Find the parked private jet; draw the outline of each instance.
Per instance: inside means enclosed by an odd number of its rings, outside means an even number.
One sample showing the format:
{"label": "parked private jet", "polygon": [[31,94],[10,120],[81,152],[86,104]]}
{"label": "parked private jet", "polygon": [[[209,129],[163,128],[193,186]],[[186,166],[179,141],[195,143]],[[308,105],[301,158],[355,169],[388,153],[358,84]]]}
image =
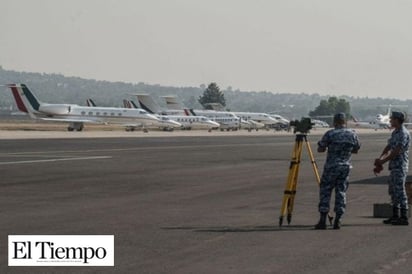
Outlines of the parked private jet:
{"label": "parked private jet", "polygon": [[200,110],[186,109],[180,104],[175,96],[163,96],[166,102],[168,109],[164,111],[169,115],[179,113],[183,113],[189,116],[193,115],[196,116],[204,116],[220,124],[220,130],[238,130],[242,125],[246,126],[251,124],[246,121],[244,121],[239,117],[232,112],[227,111],[207,110]]}
{"label": "parked private jet", "polygon": [[[214,110],[195,110],[191,112],[194,113],[212,118],[211,114],[212,115],[216,114],[225,117],[229,115],[234,115],[240,118],[241,127],[249,130],[253,129],[257,130],[261,128],[266,128],[285,129],[289,126],[289,121],[279,115],[270,115],[266,113],[244,112],[234,112],[222,111],[224,107],[219,103],[209,103],[208,105]],[[162,96],[165,100],[169,110],[176,109],[183,109],[182,104],[179,103],[176,97],[172,96]],[[220,120],[215,120],[220,123]]]}
{"label": "parked private jet", "polygon": [[48,121],[69,122],[68,131],[74,131],[72,130],[82,131],[84,123],[107,124],[116,124],[124,126],[127,128],[143,127],[148,123],[159,121],[157,117],[141,109],[132,109],[108,107],[87,107],[74,104],[52,104],[39,101],[33,93],[28,88],[25,84],[10,84],[8,86],[11,90],[16,102],[18,109],[29,114],[31,118]]}
{"label": "parked private jet", "polygon": [[234,130],[232,131],[237,130],[241,127],[242,123],[246,123],[249,124],[248,122],[244,122],[241,118],[230,112],[224,111],[202,110],[190,110],[184,109],[185,113],[189,115],[193,115],[194,117],[201,116],[206,117],[211,120],[220,124],[220,129],[221,131],[228,130],[226,131]]}
{"label": "parked private jet", "polygon": [[[166,112],[162,111],[160,107],[153,99],[150,95],[144,94],[135,94],[141,107],[150,113],[154,114],[157,113],[162,115],[156,115],[160,119],[171,119],[178,122],[182,125],[182,129],[207,129],[211,132],[211,129],[215,129],[220,127],[219,123],[208,118],[204,116],[187,116],[186,114],[180,115],[173,114],[171,115]],[[125,107],[137,107],[133,101],[124,101]]]}
{"label": "parked private jet", "polygon": [[[175,127],[176,128],[179,128],[183,125],[171,119],[165,116],[166,117],[159,117],[158,115],[154,115],[159,119],[159,121],[155,121],[149,124],[147,122],[143,130],[147,133],[147,128],[145,127],[151,127],[160,128],[161,130],[168,131],[173,131]],[[132,109],[130,108],[136,109],[140,109],[135,105],[132,107],[130,102],[126,100],[123,100],[123,104],[125,108]],[[97,107],[97,106],[93,100],[89,98],[86,102],[88,107]],[[126,131],[132,131],[135,129],[130,127],[126,127]]]}
{"label": "parked private jet", "polygon": [[274,127],[274,125],[278,124],[278,120],[265,113],[244,112],[243,112],[232,112],[239,117],[241,117],[242,120],[260,123],[265,125],[264,126],[264,127],[269,128]]}
{"label": "parked private jet", "polygon": [[276,129],[282,129],[287,130],[289,126],[290,122],[289,120],[282,116],[278,114],[274,113],[269,113],[270,116],[276,120],[277,120],[277,124],[275,126]]}

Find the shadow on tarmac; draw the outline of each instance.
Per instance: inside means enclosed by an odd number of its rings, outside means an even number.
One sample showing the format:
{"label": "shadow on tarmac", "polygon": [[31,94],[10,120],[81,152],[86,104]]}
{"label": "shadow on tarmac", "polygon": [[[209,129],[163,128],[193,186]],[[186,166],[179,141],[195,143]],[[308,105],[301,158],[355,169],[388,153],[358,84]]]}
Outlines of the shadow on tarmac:
{"label": "shadow on tarmac", "polygon": [[[389,178],[389,176],[376,176],[376,177],[355,181],[350,181],[349,185],[350,184],[363,184],[367,185],[369,184],[380,185],[382,184],[387,185]],[[411,182],[412,180],[412,176],[407,176],[406,182]]]}
{"label": "shadow on tarmac", "polygon": [[356,184],[363,184],[367,185],[371,184],[376,185],[387,184],[389,176],[377,176],[375,177],[374,177],[366,179],[355,181],[350,181],[349,185]]}
{"label": "shadow on tarmac", "polygon": [[[169,230],[190,230],[194,232],[204,232],[227,233],[234,233],[257,232],[275,232],[298,231],[318,231],[314,229],[314,225],[288,225],[284,226],[248,226],[230,227],[226,226],[222,227],[201,227],[191,226],[169,227],[163,227],[160,229]],[[381,223],[374,223],[372,224],[343,224],[341,228],[350,227],[369,227],[386,226]],[[328,226],[328,229],[332,229],[332,226]]]}

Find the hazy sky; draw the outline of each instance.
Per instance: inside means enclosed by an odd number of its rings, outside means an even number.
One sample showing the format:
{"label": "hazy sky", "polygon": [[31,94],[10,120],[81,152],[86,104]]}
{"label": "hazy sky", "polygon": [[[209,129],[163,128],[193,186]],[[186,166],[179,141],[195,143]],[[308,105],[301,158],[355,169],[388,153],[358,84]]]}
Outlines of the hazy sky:
{"label": "hazy sky", "polygon": [[229,86],[242,90],[285,92],[296,92],[377,97],[412,98],[412,0],[163,0],[0,0],[0,64],[3,68],[21,71],[53,73],[103,80],[181,86],[197,86],[215,81],[223,89]]}

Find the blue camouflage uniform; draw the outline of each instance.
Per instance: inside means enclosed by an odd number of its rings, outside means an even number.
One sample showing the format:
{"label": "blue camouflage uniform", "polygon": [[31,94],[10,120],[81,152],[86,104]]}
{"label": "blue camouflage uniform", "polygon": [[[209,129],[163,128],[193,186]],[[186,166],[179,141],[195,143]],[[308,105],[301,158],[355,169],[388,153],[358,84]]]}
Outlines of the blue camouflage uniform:
{"label": "blue camouflage uniform", "polygon": [[341,126],[338,126],[326,132],[318,144],[319,148],[327,149],[327,157],[320,184],[320,190],[319,213],[325,213],[329,212],[329,206],[331,197],[331,193],[334,187],[335,189],[335,206],[334,210],[338,216],[342,216],[344,214],[346,205],[346,191],[348,187],[348,177],[351,166],[350,161],[352,152],[359,150],[360,144],[357,135],[353,130],[345,128]]}
{"label": "blue camouflage uniform", "polygon": [[408,201],[407,196],[405,190],[405,183],[408,171],[409,160],[408,159],[408,154],[410,143],[410,134],[407,129],[403,126],[393,131],[390,139],[388,139],[388,145],[391,150],[400,147],[402,152],[398,155],[389,162],[389,168],[390,172],[389,181],[389,194],[391,197],[392,203],[394,208],[399,209],[408,209]]}

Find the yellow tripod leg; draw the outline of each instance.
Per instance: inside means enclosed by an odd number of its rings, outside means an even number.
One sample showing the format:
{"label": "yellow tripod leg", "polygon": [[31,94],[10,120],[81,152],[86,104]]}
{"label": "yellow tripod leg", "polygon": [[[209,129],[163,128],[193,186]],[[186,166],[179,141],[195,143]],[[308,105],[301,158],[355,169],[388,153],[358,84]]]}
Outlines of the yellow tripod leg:
{"label": "yellow tripod leg", "polygon": [[290,165],[287,182],[286,183],[283,199],[280,217],[279,218],[279,226],[282,226],[284,216],[287,215],[288,225],[291,221],[292,213],[293,212],[294,200],[296,192],[298,175],[299,171],[299,166],[301,158],[302,148],[302,138],[297,135]]}
{"label": "yellow tripod leg", "polygon": [[320,176],[318,170],[317,164],[314,158],[312,150],[310,145],[305,135],[305,141],[308,152],[312,165],[315,176],[317,180],[318,184],[320,184]]}

